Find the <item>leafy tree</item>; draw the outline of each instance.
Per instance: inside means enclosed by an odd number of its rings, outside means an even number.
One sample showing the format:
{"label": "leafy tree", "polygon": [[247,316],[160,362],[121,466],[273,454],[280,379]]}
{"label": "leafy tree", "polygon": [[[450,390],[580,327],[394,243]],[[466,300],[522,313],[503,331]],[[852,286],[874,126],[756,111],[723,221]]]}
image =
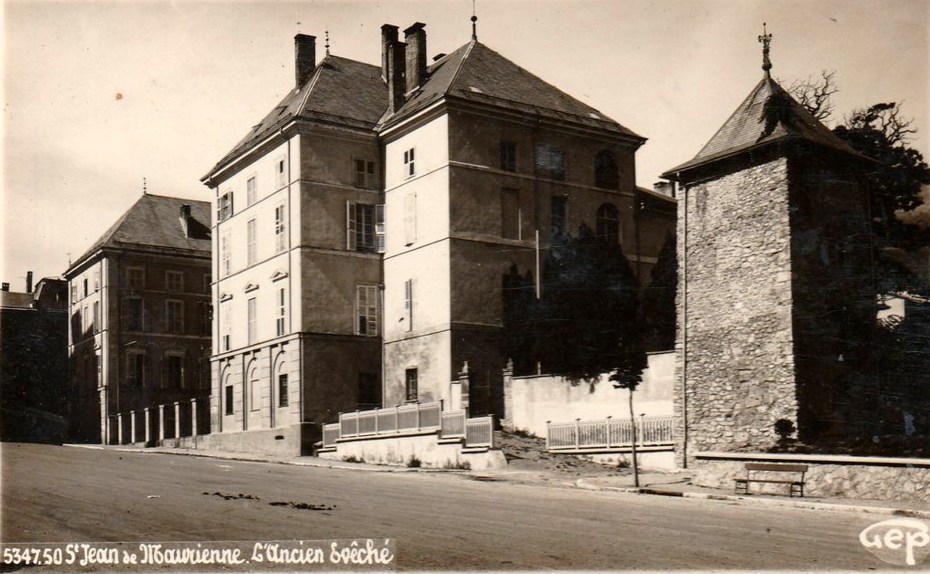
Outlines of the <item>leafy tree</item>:
{"label": "leafy tree", "polygon": [[675,234],[669,232],[652,270],[651,281],[644,294],[642,306],[642,315],[645,341],[648,350],[656,351],[673,349],[675,344],[676,314],[676,297],[678,274]]}
{"label": "leafy tree", "polygon": [[[869,175],[873,228],[878,236],[892,242],[905,245],[930,245],[930,226],[911,223],[905,214],[919,207],[923,201],[921,188],[930,184],[930,170],[921,153],[910,146],[910,137],[917,132],[912,120],[903,116],[901,102],[886,102],[854,110],[833,132],[861,154],[879,162]],[[838,91],[833,80],[834,72],[823,71],[820,79],[792,83],[787,90],[821,122],[831,119],[833,108],[831,96]]]}

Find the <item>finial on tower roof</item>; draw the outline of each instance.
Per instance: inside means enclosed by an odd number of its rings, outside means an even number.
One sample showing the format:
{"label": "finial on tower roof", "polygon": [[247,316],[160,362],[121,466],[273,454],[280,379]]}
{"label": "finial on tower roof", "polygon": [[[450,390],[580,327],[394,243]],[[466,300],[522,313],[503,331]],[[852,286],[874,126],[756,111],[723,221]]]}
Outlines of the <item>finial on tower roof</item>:
{"label": "finial on tower roof", "polygon": [[328,57],[330,54],[330,47],[329,32],[327,29],[325,32],[325,37],[326,41],[325,46],[325,52]]}
{"label": "finial on tower roof", "polygon": [[147,193],[147,184],[146,179],[147,178],[143,177],[143,195],[146,195]]}
{"label": "finial on tower roof", "polygon": [[770,72],[772,65],[769,58],[770,46],[772,35],[767,33],[766,32],[766,23],[763,23],[763,34],[758,37],[758,41],[763,44],[763,63],[762,67],[767,77],[770,77]]}
{"label": "finial on tower roof", "polygon": [[475,0],[472,0],[473,6],[473,14],[471,18],[472,26],[472,40],[475,41],[477,40],[476,23],[478,19],[475,12]]}

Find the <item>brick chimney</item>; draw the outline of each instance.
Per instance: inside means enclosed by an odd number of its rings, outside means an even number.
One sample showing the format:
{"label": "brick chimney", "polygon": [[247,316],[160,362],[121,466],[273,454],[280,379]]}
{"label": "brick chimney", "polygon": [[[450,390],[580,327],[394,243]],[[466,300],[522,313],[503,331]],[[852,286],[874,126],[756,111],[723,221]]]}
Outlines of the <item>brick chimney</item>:
{"label": "brick chimney", "polygon": [[33,291],[33,273],[32,271],[28,271],[26,277],[26,292],[28,293],[32,293]]}
{"label": "brick chimney", "polygon": [[409,93],[424,83],[426,79],[427,64],[425,24],[417,22],[405,30],[406,54],[406,92]]}
{"label": "brick chimney", "polygon": [[390,24],[385,24],[381,26],[382,36],[382,79],[386,82],[388,82],[389,74],[389,53],[390,45],[398,42],[398,27]]}
{"label": "brick chimney", "polygon": [[191,236],[190,233],[191,205],[187,204],[181,204],[180,209],[179,218],[184,235],[189,238]]}
{"label": "brick chimney", "polygon": [[300,34],[295,35],[295,65],[296,85],[297,89],[304,85],[309,78],[313,75],[316,66],[315,43],[315,36]]}
{"label": "brick chimney", "polygon": [[404,78],[405,76],[404,68],[406,44],[399,42],[395,42],[388,45],[388,75],[387,79],[389,91],[389,109],[391,113],[396,113],[402,107],[405,102],[404,92],[405,82]]}

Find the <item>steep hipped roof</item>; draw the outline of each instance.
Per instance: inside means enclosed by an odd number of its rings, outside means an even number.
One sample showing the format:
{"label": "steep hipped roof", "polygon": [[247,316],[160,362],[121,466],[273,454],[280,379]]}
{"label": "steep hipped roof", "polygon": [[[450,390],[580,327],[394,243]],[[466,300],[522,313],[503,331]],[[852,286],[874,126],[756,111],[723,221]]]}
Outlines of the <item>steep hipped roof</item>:
{"label": "steep hipped roof", "polygon": [[363,129],[373,129],[386,109],[388,100],[386,84],[382,81],[380,67],[328,54],[319,64],[308,80],[298,89],[294,89],[239,142],[211,170],[206,179],[230,162],[297,118],[326,121]]}
{"label": "steep hipped roof", "polygon": [[693,169],[721,159],[744,153],[775,142],[789,140],[807,141],[829,149],[857,156],[857,152],[815,118],[774,80],[766,74],[724,124],[693,159],[667,171],[662,177],[674,179],[676,173]]}
{"label": "steep hipped roof", "polygon": [[537,77],[478,41],[473,40],[427,68],[429,78],[421,88],[394,114],[385,118],[383,127],[389,127],[444,97],[463,99],[521,112],[540,115],[557,121],[578,123],[591,127],[611,130],[641,141],[645,139],[593,108],[579,101]]}
{"label": "steep hipped roof", "polygon": [[[184,251],[194,256],[209,257],[211,252],[210,229],[210,203],[173,197],[144,194],[68,269],[74,269],[94,253],[103,248],[136,249],[172,249]],[[183,229],[180,219],[181,205],[191,205],[190,236]]]}

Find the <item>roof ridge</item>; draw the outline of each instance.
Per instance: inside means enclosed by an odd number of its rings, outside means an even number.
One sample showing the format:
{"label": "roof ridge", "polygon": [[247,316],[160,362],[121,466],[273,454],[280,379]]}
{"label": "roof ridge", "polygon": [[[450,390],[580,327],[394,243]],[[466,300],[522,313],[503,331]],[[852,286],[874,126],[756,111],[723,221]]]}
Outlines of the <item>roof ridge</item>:
{"label": "roof ridge", "polygon": [[775,81],[770,78],[763,77],[744,99],[740,103],[705,143],[694,157],[697,158],[711,145],[724,130],[735,116],[743,111],[748,104],[756,98],[757,94],[766,83],[766,79],[773,82]]}
{"label": "roof ridge", "polygon": [[[471,39],[465,46],[465,54],[460,58],[454,74],[451,79],[446,90],[446,97],[448,97],[448,93],[455,84],[465,64],[465,62],[470,56],[474,46],[478,44],[478,39]],[[454,53],[457,50],[453,50]]]}

